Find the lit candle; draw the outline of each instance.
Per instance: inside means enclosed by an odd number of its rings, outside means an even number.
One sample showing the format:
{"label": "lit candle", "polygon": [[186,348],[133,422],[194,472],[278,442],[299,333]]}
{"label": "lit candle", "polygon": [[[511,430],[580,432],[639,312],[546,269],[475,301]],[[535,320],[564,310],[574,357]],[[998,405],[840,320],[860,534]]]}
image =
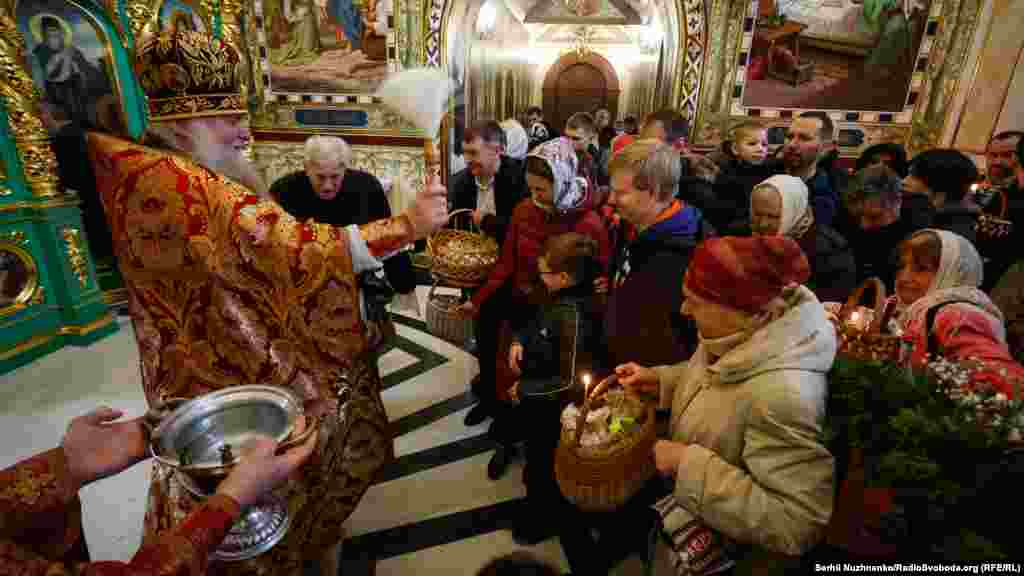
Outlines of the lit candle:
{"label": "lit candle", "polygon": [[588,373],[583,373],[581,377],[582,383],[583,381],[585,391],[589,393],[589,387],[591,383],[591,375]]}
{"label": "lit candle", "polygon": [[860,312],[855,311],[851,313],[850,321],[851,319],[851,324],[856,325],[859,323],[860,316]]}

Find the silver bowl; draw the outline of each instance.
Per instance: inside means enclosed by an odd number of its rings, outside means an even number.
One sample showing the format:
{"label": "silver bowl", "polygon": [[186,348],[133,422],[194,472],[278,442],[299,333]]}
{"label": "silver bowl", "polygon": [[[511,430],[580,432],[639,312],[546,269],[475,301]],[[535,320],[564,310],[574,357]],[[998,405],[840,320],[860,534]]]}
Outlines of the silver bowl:
{"label": "silver bowl", "polygon": [[[310,421],[301,435],[294,436],[297,420],[303,413],[302,403],[297,396],[282,388],[259,385],[249,385],[223,389],[190,400],[174,399],[148,412],[146,420],[150,433],[149,446],[154,458],[175,470],[182,485],[198,500],[213,495],[220,483],[238,462],[239,452],[250,440],[268,436],[278,442],[278,453],[301,443],[318,427]],[[263,501],[244,510],[213,557],[222,561],[236,561],[254,557],[270,549],[284,537],[290,523],[285,502],[268,495]]]}

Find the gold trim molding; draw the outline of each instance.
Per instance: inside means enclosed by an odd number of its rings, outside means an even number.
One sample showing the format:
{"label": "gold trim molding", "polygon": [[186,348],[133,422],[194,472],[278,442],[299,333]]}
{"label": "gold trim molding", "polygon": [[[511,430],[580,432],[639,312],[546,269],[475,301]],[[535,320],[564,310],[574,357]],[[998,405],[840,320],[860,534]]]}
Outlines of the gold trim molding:
{"label": "gold trim molding", "polygon": [[71,325],[64,325],[58,332],[59,335],[83,336],[104,328],[114,322],[114,317],[107,311],[103,316],[87,324],[79,326]]}
{"label": "gold trim molding", "polygon": [[15,356],[17,356],[34,348],[48,344],[57,337],[57,334],[44,335],[36,336],[17,345],[9,350],[0,353],[0,361],[5,361]]}
{"label": "gold trim molding", "polygon": [[79,280],[81,288],[85,288],[89,285],[88,250],[84,247],[79,229],[72,227],[66,227],[62,229],[61,235],[65,245],[65,250],[71,269]]}
{"label": "gold trim molding", "polygon": [[22,65],[25,60],[24,48],[25,41],[11,13],[0,13],[0,97],[3,101],[8,119],[8,124],[21,159],[24,176],[34,195],[38,197],[51,197],[61,195],[57,175],[57,161],[49,141],[49,136],[40,118],[39,109],[40,93]]}

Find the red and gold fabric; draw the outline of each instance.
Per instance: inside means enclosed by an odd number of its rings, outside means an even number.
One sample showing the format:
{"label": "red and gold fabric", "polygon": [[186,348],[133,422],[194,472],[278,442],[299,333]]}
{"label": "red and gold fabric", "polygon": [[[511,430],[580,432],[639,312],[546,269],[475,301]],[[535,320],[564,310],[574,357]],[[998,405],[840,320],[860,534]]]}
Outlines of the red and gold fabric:
{"label": "red and gold fabric", "polygon": [[[413,241],[412,223],[404,215],[358,227],[358,233],[325,225],[297,221],[272,202],[263,202],[244,188],[176,154],[97,134],[89,135],[90,152],[121,273],[125,279],[141,359],[144,391],[150,406],[175,396],[189,398],[231,386],[255,384],[283,386],[305,398],[310,414],[322,417],[318,448],[299,476],[278,491],[288,499],[292,522],[287,537],[272,550],[252,560],[210,567],[213,574],[300,574],[303,562],[341,541],[343,524],[393,450],[380,393],[380,379],[367,338],[374,331],[361,320],[354,257],[367,249],[370,257],[384,258]],[[197,505],[168,470],[155,463],[143,541],[150,544],[184,520]]]}
{"label": "red and gold fabric", "polygon": [[0,472],[0,576],[189,576],[202,573],[206,565],[209,551],[221,542],[240,512],[238,504],[229,497],[219,495],[208,499],[177,527],[138,551],[129,562],[89,562],[81,527],[81,504],[77,493],[79,487],[68,472],[62,447],[57,448],[28,459]]}

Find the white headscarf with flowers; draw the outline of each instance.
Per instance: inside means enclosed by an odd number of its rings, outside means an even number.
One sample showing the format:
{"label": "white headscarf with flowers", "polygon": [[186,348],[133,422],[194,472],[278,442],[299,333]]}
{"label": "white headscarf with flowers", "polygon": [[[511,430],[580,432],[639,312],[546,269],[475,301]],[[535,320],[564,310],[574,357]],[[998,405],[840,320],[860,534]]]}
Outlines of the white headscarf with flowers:
{"label": "white headscarf with flowers", "polygon": [[926,233],[933,233],[940,239],[941,253],[939,267],[925,295],[909,305],[899,319],[898,324],[905,329],[923,322],[926,312],[934,306],[948,302],[965,301],[978,307],[993,317],[995,332],[1001,341],[1005,342],[1005,330],[1003,314],[987,295],[978,288],[983,280],[983,262],[977,250],[969,240],[950,231],[934,229],[927,229],[916,232],[912,237]]}
{"label": "white headscarf with flowers", "polygon": [[565,212],[579,208],[583,203],[588,192],[588,185],[586,179],[577,176],[578,160],[571,140],[564,137],[559,137],[536,146],[527,157],[537,157],[543,159],[551,169],[554,179],[552,190],[553,194],[554,206],[550,206],[533,198],[534,204],[547,211]]}

